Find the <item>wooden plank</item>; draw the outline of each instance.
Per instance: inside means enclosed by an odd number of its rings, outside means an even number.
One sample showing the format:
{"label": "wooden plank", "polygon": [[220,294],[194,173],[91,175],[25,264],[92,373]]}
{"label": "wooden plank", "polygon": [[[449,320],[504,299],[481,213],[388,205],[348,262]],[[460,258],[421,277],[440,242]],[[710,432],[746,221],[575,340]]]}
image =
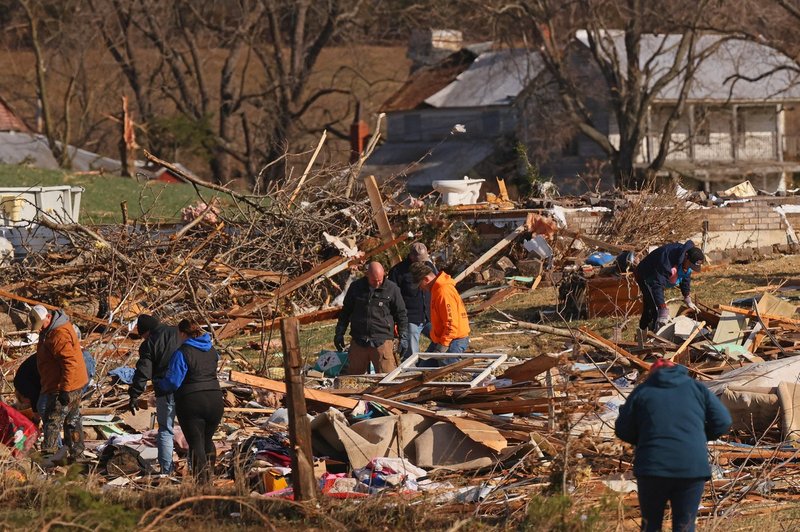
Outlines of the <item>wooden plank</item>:
{"label": "wooden plank", "polygon": [[[102,319],[69,309],[65,309],[68,315],[82,320],[106,327],[119,327],[122,325],[117,322],[110,323]],[[42,302],[14,294],[5,290],[0,289],[0,297],[17,300],[34,306],[37,305],[41,305],[49,310],[59,310],[59,307],[50,305]]]}
{"label": "wooden plank", "polygon": [[[372,174],[364,178],[364,183],[369,197],[374,219],[378,227],[381,238],[384,242],[389,242],[395,239],[391,225],[388,219],[381,194],[375,178]],[[401,261],[402,257],[396,248],[389,250],[389,254],[391,262],[390,266],[393,266]]]}
{"label": "wooden plank", "polygon": [[286,318],[281,321],[281,331],[286,389],[290,439],[293,451],[292,456],[292,481],[294,500],[307,501],[316,499],[317,484],[315,480],[311,439],[311,429],[307,414],[305,399],[305,390],[302,379],[302,369],[303,363],[300,351],[299,340],[299,321],[295,318]]}
{"label": "wooden plank", "polygon": [[500,433],[497,429],[479,421],[462,417],[446,416],[440,415],[433,411],[405,403],[370,395],[364,395],[363,399],[400,410],[415,413],[453,424],[457,428],[470,439],[487,447],[495,451],[499,452],[507,447],[507,440]]}
{"label": "wooden plank", "polygon": [[[758,314],[754,311],[738,307],[719,304],[714,307],[716,310],[727,311],[746,316],[750,318],[758,318]],[[800,320],[771,314],[761,314],[762,319],[766,318],[768,320],[787,324],[800,326]]]}
{"label": "wooden plank", "polygon": [[506,300],[514,295],[523,292],[522,288],[515,286],[508,286],[496,292],[486,300],[482,302],[468,314],[472,315],[476,315]]}
{"label": "wooden plank", "polygon": [[[277,290],[272,298],[253,302],[236,312],[246,316],[257,312],[262,308],[273,302],[325,274],[337,266],[348,262],[347,257],[332,257],[332,258],[291,280]],[[248,318],[243,317],[232,320],[215,333],[216,340],[226,339],[236,334],[252,320]],[[404,234],[390,242],[385,242],[380,246],[372,249],[364,255],[364,260],[389,248],[408,238],[408,234]],[[358,264],[358,259],[349,260],[350,265]]]}
{"label": "wooden plank", "polygon": [[691,333],[686,339],[678,348],[674,354],[670,356],[665,356],[664,358],[675,361],[679,363],[683,363],[681,360],[683,352],[687,350],[690,344],[696,336],[702,329],[706,325],[705,321],[701,321],[703,322],[698,323]]}
{"label": "wooden plank", "polygon": [[[231,381],[279,393],[286,394],[286,385],[281,382],[236,371],[231,371],[230,378]],[[350,409],[354,408],[358,404],[357,400],[328,393],[324,391],[307,388],[304,388],[304,396],[306,400],[313,401],[339,408]]]}
{"label": "wooden plank", "polygon": [[561,356],[554,356],[543,354],[528,360],[520,364],[508,368],[499,378],[502,379],[509,379],[513,382],[520,382],[531,381],[537,376],[558,365],[561,360]]}
{"label": "wooden plank", "polygon": [[457,284],[470,274],[480,267],[509,245],[528,229],[528,224],[522,224],[497,243],[463,271],[454,278],[454,282]]}
{"label": "wooden plank", "polygon": [[580,327],[579,330],[585,335],[590,337],[612,349],[616,353],[631,361],[635,365],[642,369],[649,371],[651,364],[644,361],[620,347],[616,344],[585,327]]}
{"label": "wooden plank", "polygon": [[582,240],[586,244],[600,249],[619,254],[620,253],[633,250],[633,246],[621,246],[613,244],[597,239],[589,237],[577,231],[563,229],[559,232],[566,236]]}

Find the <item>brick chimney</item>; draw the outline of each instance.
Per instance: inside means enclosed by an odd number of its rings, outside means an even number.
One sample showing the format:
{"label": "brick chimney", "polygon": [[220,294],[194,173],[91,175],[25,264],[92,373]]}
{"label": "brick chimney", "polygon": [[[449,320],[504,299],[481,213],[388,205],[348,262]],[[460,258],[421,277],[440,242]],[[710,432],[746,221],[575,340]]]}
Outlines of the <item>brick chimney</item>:
{"label": "brick chimney", "polygon": [[354,119],[350,127],[350,144],[351,150],[350,163],[354,163],[359,160],[360,157],[364,151],[369,134],[369,129],[367,124],[361,120],[360,113],[361,109],[360,102],[356,102],[356,107]]}
{"label": "brick chimney", "polygon": [[461,49],[463,44],[463,36],[461,31],[448,29],[416,29],[411,32],[407,53],[407,57],[412,60],[411,72],[413,72],[419,68],[425,66],[434,65],[451,54]]}

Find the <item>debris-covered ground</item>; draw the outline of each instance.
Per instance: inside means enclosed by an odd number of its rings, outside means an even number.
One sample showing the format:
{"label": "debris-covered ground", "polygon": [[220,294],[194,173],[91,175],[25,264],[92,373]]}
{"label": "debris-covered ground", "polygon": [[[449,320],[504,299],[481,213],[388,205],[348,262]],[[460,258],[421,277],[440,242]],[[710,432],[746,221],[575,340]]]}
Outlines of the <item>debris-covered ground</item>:
{"label": "debris-covered ground", "polygon": [[[677,235],[655,229],[659,239],[632,240],[644,223],[654,228],[655,219],[632,215],[633,210],[666,209],[685,222],[690,213],[664,200],[648,206],[624,198],[598,199],[624,205],[614,223],[591,238],[563,227],[544,202],[525,210],[521,226],[488,237],[449,209],[414,204],[409,210],[392,191],[362,190],[341,194],[350,176],[342,172],[321,185],[290,184],[266,197],[236,194],[217,205],[209,199],[185,212],[182,224],[155,227],[143,219],[105,228],[39,220],[68,242],[33,251],[4,267],[0,289],[4,399],[14,403],[13,374],[36,345],[26,321],[29,306],[38,303],[65,308],[83,332],[82,346],[96,359],[97,373],[83,403],[88,462],[66,466],[43,464],[35,454],[4,459],[1,521],[5,528],[81,527],[119,529],[198,527],[372,529],[378,520],[385,529],[522,528],[532,530],[637,529],[639,512],[631,474],[632,450],[612,435],[617,409],[658,355],[683,363],[721,397],[735,417],[734,431],[709,447],[715,477],[708,486],[700,513],[704,528],[748,529],[756,518],[762,530],[777,530],[791,522],[798,493],[796,438],[800,425],[794,418],[800,327],[795,304],[800,292],[797,255],[733,266],[714,263],[693,280],[697,314],[673,304],[671,324],[639,345],[633,338],[637,320],[635,284],[611,262],[620,251],[637,250]],[[427,242],[439,266],[453,273],[468,307],[472,328],[470,353],[455,364],[427,371],[411,368],[388,375],[340,376],[332,349],[333,325],[341,295],[364,261],[377,258],[389,265],[416,239]],[[138,414],[127,413],[127,386],[139,341],[129,327],[140,312],[153,313],[170,322],[199,314],[213,333],[223,356],[219,376],[224,389],[225,415],[215,439],[219,457],[214,486],[194,487],[187,477],[185,441],[176,429],[177,474],[157,475],[153,393],[146,393]],[[280,319],[290,315],[299,317],[301,354],[307,364],[304,382],[319,496],[317,505],[294,503],[290,471],[293,449],[288,432]],[[616,230],[628,236],[608,239]]]}

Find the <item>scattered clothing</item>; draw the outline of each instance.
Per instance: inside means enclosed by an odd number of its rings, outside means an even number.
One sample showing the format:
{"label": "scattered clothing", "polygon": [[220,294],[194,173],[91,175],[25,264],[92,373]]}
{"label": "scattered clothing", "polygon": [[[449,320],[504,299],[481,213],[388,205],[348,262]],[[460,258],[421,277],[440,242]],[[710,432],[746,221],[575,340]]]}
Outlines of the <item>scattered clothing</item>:
{"label": "scattered clothing", "polygon": [[133,383],[134,373],[135,375],[135,369],[127,366],[123,366],[114,369],[108,372],[108,375],[112,376],[116,376],[122,383],[129,385]]}

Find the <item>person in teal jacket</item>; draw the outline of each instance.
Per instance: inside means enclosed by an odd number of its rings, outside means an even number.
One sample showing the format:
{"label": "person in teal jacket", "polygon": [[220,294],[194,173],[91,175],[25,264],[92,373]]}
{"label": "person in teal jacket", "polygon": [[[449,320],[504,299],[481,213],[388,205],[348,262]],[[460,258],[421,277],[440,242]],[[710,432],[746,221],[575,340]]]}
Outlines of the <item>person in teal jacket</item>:
{"label": "person in teal jacket", "polygon": [[637,481],[642,522],[641,531],[660,531],[667,501],[672,505],[672,531],[691,532],[695,530],[695,519],[706,481],[712,477],[707,455],[707,442],[718,438],[729,430],[733,420],[726,408],[707,387],[689,377],[687,367],[661,359],[653,365],[650,376],[632,392],[620,410],[615,426],[616,435],[622,440],[635,446],[634,471]]}

